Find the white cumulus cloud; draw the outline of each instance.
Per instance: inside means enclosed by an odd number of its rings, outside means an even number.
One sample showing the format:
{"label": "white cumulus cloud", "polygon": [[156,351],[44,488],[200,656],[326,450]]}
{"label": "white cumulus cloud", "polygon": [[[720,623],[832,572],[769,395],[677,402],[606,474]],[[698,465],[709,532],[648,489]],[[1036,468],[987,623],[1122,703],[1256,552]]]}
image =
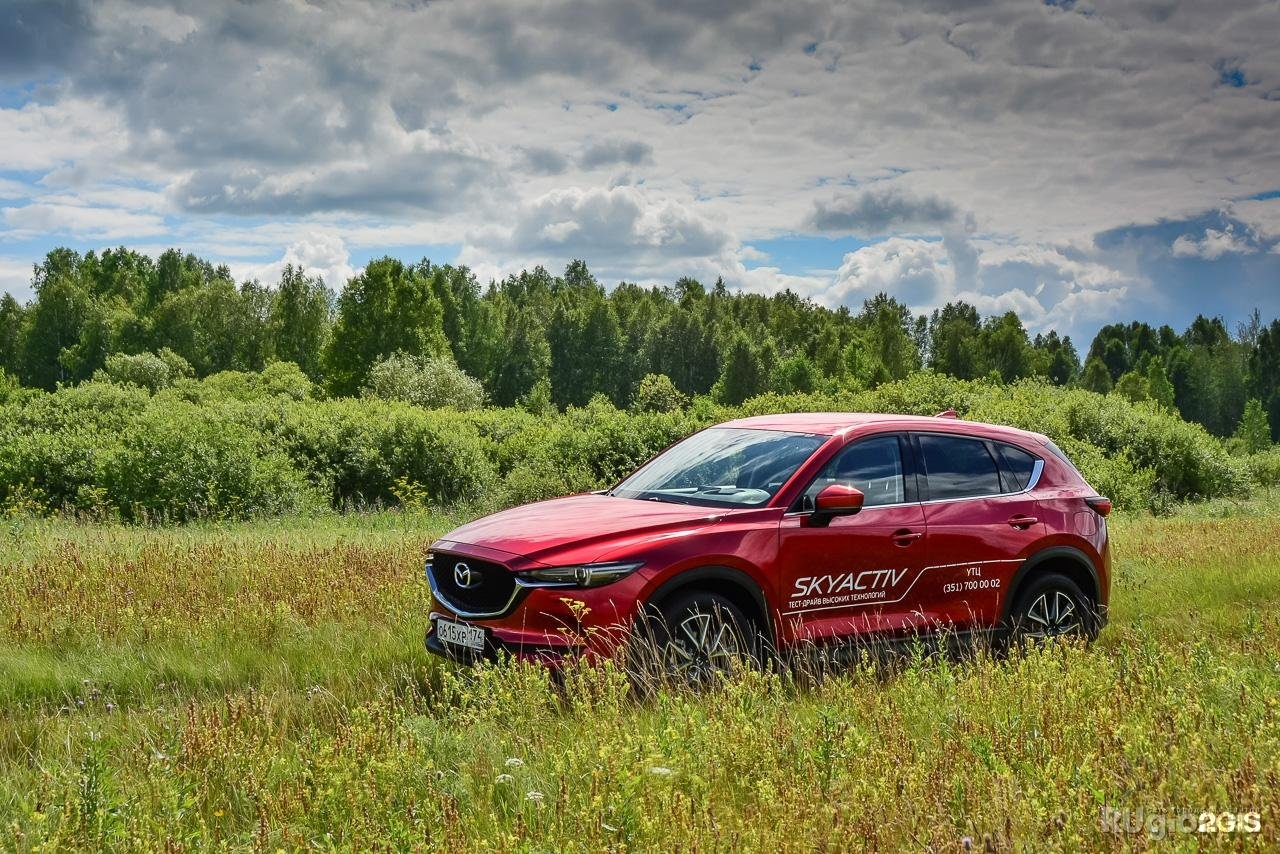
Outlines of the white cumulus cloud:
{"label": "white cumulus cloud", "polygon": [[1233,226],[1229,225],[1222,230],[1206,228],[1202,236],[1198,238],[1188,235],[1179,236],[1172,244],[1172,253],[1179,257],[1197,257],[1206,260],[1215,260],[1227,254],[1245,254],[1257,251],[1248,241],[1237,234]]}
{"label": "white cumulus cloud", "polygon": [[360,271],[352,265],[349,251],[342,239],[331,234],[317,233],[309,237],[291,244],[279,260],[261,264],[239,263],[231,265],[233,275],[239,280],[254,279],[273,286],[278,281],[285,266],[290,265],[303,269],[307,274],[321,277],[331,289],[339,292],[349,279]]}

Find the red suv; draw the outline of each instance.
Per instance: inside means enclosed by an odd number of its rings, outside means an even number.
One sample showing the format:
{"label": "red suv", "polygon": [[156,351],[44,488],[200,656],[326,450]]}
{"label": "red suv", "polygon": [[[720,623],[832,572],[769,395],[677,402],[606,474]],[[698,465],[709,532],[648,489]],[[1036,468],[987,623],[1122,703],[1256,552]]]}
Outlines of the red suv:
{"label": "red suv", "polygon": [[1070,635],[1093,639],[1105,619],[1110,587],[1107,517],[1111,502],[1096,494],[1059,448],[1043,435],[1000,426],[961,421],[951,411],[936,417],[835,413],[774,415],[740,419],[703,430],[669,448],[610,490],[544,501],[492,514],[458,528],[435,543],[425,568],[435,600],[425,644],[435,653],[468,660],[503,653],[554,663],[567,653],[612,654],[645,637],[666,668],[707,670],[763,648],[783,652],[798,645],[900,640],[939,633],[962,638],[978,633],[1031,638]]}

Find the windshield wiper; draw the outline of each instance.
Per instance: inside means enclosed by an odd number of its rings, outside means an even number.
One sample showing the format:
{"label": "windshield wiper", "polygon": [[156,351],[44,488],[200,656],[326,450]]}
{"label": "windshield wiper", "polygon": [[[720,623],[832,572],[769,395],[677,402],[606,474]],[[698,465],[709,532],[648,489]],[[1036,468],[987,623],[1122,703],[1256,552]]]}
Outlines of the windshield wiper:
{"label": "windshield wiper", "polygon": [[682,500],[668,493],[652,491],[637,491],[634,495],[629,497],[639,500],[657,501],[667,503],[673,503],[686,505],[690,502]]}

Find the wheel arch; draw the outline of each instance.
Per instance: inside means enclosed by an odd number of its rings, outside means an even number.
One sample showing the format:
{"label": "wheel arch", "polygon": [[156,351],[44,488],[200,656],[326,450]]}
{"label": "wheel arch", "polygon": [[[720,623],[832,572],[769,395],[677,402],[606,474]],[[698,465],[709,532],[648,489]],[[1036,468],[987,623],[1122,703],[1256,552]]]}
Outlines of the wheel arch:
{"label": "wheel arch", "polygon": [[775,641],[774,627],[769,615],[765,594],[759,584],[747,572],[727,566],[707,565],[679,572],[656,587],[646,599],[645,606],[661,607],[662,603],[679,593],[694,591],[703,591],[720,595],[728,599],[749,619],[771,644]]}
{"label": "wheel arch", "polygon": [[1101,592],[1097,569],[1086,553],[1072,546],[1053,546],[1037,552],[1027,559],[1015,572],[1009,586],[1009,590],[1001,606],[1001,624],[1006,623],[1023,586],[1027,582],[1046,573],[1058,573],[1070,579],[1091,599],[1095,608],[1101,608]]}

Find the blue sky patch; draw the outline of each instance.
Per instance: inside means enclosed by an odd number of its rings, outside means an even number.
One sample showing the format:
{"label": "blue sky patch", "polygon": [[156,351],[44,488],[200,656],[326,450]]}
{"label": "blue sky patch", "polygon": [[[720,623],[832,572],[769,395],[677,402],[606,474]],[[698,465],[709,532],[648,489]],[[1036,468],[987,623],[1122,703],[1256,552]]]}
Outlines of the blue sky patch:
{"label": "blue sky patch", "polygon": [[1233,60],[1222,59],[1215,63],[1215,67],[1219,74],[1219,84],[1234,88],[1241,88],[1247,85],[1247,79],[1239,64]]}
{"label": "blue sky patch", "polygon": [[768,259],[748,261],[744,264],[750,269],[761,267],[777,267],[787,273],[799,275],[815,272],[830,272],[839,268],[846,254],[870,244],[870,242],[850,237],[832,237],[792,234],[779,237],[747,242],[745,245],[767,254]]}
{"label": "blue sky patch", "polygon": [[365,266],[372,260],[385,256],[389,256],[408,263],[416,263],[425,258],[436,264],[452,264],[457,260],[462,248],[460,244],[415,244],[410,245],[364,248],[351,248],[350,253],[350,263],[352,267],[361,268]]}

